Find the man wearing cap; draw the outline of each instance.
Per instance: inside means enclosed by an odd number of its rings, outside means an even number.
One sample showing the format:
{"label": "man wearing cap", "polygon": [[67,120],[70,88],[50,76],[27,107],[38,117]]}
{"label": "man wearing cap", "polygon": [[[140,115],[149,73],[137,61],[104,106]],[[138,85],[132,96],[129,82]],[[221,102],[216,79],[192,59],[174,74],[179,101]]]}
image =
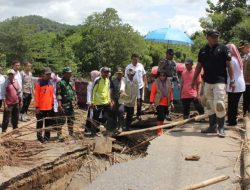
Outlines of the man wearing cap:
{"label": "man wearing cap", "polygon": [[127,72],[130,68],[131,69],[135,70],[136,74],[135,72],[134,79],[138,82],[140,90],[140,98],[137,99],[137,114],[138,119],[141,119],[142,105],[142,99],[143,89],[144,87],[148,88],[147,78],[146,76],[146,72],[143,65],[140,63],[139,62],[139,55],[135,53],[134,52],[131,56],[131,63],[126,67],[125,72],[125,77],[129,77],[127,76]]}
{"label": "man wearing cap", "polygon": [[189,118],[190,110],[190,104],[193,103],[196,109],[199,113],[200,114],[204,114],[204,110],[200,102],[200,98],[199,98],[201,87],[201,75],[200,75],[197,77],[195,86],[193,89],[191,86],[192,79],[194,75],[195,70],[193,68],[193,60],[191,59],[187,59],[185,62],[185,64],[186,70],[182,72],[181,79],[181,99],[183,106],[183,117],[184,119],[188,119]]}
{"label": "man wearing cap", "polygon": [[[170,48],[166,50],[166,58],[163,60],[161,60],[158,66],[158,72],[162,72],[166,73],[168,79],[172,81],[176,81],[179,87],[180,85],[179,79],[178,77],[176,68],[176,64],[173,59],[174,55],[174,50]],[[169,108],[168,108],[166,116],[166,119],[170,121],[172,120],[169,114]],[[173,105],[172,103],[171,105]]]}
{"label": "man wearing cap", "polygon": [[[73,123],[74,117],[74,104],[76,101],[76,93],[75,88],[73,84],[70,80],[72,75],[72,71],[70,67],[65,67],[63,70],[63,76],[62,80],[57,83],[56,94],[57,99],[58,103],[58,107],[59,111],[62,115],[67,116],[67,119],[66,119],[68,126],[68,131],[70,136],[73,136],[73,127],[74,121]],[[58,132],[58,138],[59,140],[63,140],[61,129]],[[64,121],[65,123],[65,118]]]}
{"label": "man wearing cap", "polygon": [[[118,121],[119,127],[123,127],[121,128],[126,131],[130,130],[130,125],[131,127],[132,120],[134,113],[134,108],[136,99],[140,98],[140,92],[139,85],[137,80],[134,80],[135,70],[131,68],[127,70],[127,77],[123,79],[123,83],[121,85],[120,92],[119,105],[120,103]],[[126,118],[124,121],[124,116],[126,112]]]}
{"label": "man wearing cap", "polygon": [[240,42],[240,45],[239,50],[242,52],[243,56],[243,71],[246,87],[246,89],[244,93],[243,94],[243,114],[245,117],[247,113],[250,113],[250,43],[248,41],[244,40]]}
{"label": "man wearing cap", "polygon": [[115,116],[116,114],[115,118],[116,122],[118,118],[117,119],[119,107],[119,101],[120,93],[121,83],[123,83],[123,73],[122,68],[118,68],[116,73],[114,74],[116,75],[114,79],[112,81],[113,85],[112,94],[112,99],[114,102],[114,106]]}
{"label": "man wearing cap", "polygon": [[[111,98],[111,82],[109,78],[110,73],[110,69],[107,67],[103,67],[101,70],[101,76],[97,78],[94,82],[92,89],[91,103],[91,107],[93,110],[93,120],[99,122],[103,123],[103,124],[107,122],[106,126],[109,131],[113,130],[115,126],[114,124],[113,113],[112,109],[114,104],[114,103]],[[99,131],[97,130],[96,126],[92,125],[92,134],[94,134]]]}
{"label": "man wearing cap", "polygon": [[192,82],[192,87],[195,88],[196,81],[203,67],[204,73],[204,83],[205,81],[204,89],[205,105],[207,109],[209,117],[209,126],[207,129],[200,131],[203,133],[216,133],[216,128],[220,138],[225,136],[224,127],[226,111],[225,102],[226,91],[227,77],[227,68],[229,73],[230,81],[230,87],[234,92],[235,85],[233,68],[231,64],[231,55],[229,49],[224,45],[219,43],[219,32],[216,30],[208,30],[206,35],[208,43],[201,49],[198,55],[198,62]]}
{"label": "man wearing cap", "polygon": [[179,80],[176,69],[176,64],[174,60],[173,61],[174,54],[174,50],[169,48],[168,50],[167,48],[166,54],[166,58],[163,60],[161,60],[158,66],[158,70],[159,72],[164,71],[167,75],[168,78],[172,79],[172,80],[177,82],[179,85]]}
{"label": "man wearing cap", "polygon": [[2,131],[3,133],[6,132],[9,123],[9,119],[11,118],[11,122],[14,130],[15,129],[18,127],[19,108],[21,107],[22,103],[21,93],[21,89],[18,82],[15,78],[15,72],[13,69],[9,69],[7,72],[8,77],[6,81],[5,82],[3,90],[2,95],[4,99],[3,100],[4,109],[2,125]]}
{"label": "man wearing cap", "polygon": [[[51,74],[52,72],[50,68],[45,68],[42,72],[41,78],[39,78],[35,86],[35,92],[34,101],[36,110],[36,114],[37,122],[36,128],[39,129],[43,128],[43,123],[45,126],[45,128],[50,126],[51,125],[52,125],[51,119],[48,119],[42,120],[47,117],[51,117],[53,114],[53,105],[54,89],[51,80]],[[38,131],[37,134],[37,140],[41,142],[42,143],[46,141],[49,141],[50,137],[50,130],[45,130],[44,136],[42,135],[42,131]],[[45,124],[42,122],[45,121]]]}

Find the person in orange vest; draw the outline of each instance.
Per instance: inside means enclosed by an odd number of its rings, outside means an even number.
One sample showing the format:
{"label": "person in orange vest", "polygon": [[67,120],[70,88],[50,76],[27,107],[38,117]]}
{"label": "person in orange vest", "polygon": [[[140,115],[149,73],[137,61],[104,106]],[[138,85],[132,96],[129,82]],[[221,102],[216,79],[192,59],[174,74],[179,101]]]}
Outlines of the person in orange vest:
{"label": "person in orange vest", "polygon": [[[51,80],[50,81],[52,72],[50,68],[44,68],[41,78],[37,81],[35,88],[35,95],[34,97],[36,112],[37,123],[36,128],[39,129],[43,128],[43,118],[50,117],[53,115],[53,109],[54,93],[54,89]],[[41,142],[42,143],[46,141],[49,141],[50,137],[50,132],[49,130],[45,130],[44,138],[42,135],[42,131],[38,131],[37,134],[37,140]],[[52,123],[51,124],[51,119],[45,119],[45,127],[49,127]]]}
{"label": "person in orange vest", "polygon": [[[156,108],[157,114],[157,125],[163,125],[165,117],[166,117],[167,111],[168,106],[172,104],[171,102],[172,96],[172,91],[171,82],[168,78],[167,80],[167,75],[165,71],[158,71],[158,77],[152,85],[152,87],[150,97],[150,102],[152,107],[155,108]],[[163,134],[163,129],[158,129],[157,131],[157,135],[159,136]]]}

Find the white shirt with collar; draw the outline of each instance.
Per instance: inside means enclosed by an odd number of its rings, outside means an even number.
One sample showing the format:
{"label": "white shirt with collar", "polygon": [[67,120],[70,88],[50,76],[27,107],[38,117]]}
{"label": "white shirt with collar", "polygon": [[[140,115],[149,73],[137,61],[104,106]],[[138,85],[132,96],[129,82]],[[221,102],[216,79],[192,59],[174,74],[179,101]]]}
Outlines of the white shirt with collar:
{"label": "white shirt with collar", "polygon": [[15,78],[18,82],[20,90],[22,91],[22,77],[20,72],[18,71],[16,71]]}
{"label": "white shirt with collar", "polygon": [[0,100],[3,100],[4,98],[3,91],[4,93],[5,83],[6,79],[5,78],[1,73],[0,75]]}
{"label": "white shirt with collar", "polygon": [[133,69],[137,72],[136,73],[134,77],[135,80],[137,80],[139,86],[139,90],[140,89],[144,87],[144,82],[143,77],[146,73],[146,72],[143,65],[141,63],[137,63],[135,67],[131,62],[126,68],[125,71],[125,76],[127,79],[127,73],[129,69]]}

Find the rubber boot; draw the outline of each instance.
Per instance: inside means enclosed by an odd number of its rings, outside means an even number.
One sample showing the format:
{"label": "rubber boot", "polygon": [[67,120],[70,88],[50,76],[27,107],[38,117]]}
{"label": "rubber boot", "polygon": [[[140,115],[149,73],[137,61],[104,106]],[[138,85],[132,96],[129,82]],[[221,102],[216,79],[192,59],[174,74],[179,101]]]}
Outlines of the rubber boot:
{"label": "rubber boot", "polygon": [[[161,128],[162,129],[157,129],[156,134],[158,135],[156,136],[161,136],[163,133],[163,129]],[[163,125],[164,121],[157,121],[157,126],[162,125]]]}
{"label": "rubber boot", "polygon": [[224,126],[225,122],[225,117],[221,118],[217,118],[218,125],[218,129],[217,133],[218,131],[218,136],[222,138],[226,137],[225,136]]}
{"label": "rubber boot", "polygon": [[209,118],[209,127],[203,130],[201,130],[201,133],[216,133],[217,121],[217,119],[216,114],[212,114],[214,115],[210,115]]}

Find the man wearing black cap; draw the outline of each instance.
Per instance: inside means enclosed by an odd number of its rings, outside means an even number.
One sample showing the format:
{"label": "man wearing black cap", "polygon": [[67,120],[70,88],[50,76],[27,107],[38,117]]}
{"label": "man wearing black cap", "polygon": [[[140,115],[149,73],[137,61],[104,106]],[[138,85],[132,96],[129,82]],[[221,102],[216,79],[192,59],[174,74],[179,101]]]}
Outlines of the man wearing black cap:
{"label": "man wearing black cap", "polygon": [[226,46],[222,44],[219,44],[219,32],[216,30],[209,30],[206,35],[208,43],[201,49],[198,55],[198,62],[192,82],[192,87],[194,88],[196,80],[200,73],[203,67],[204,73],[204,80],[205,84],[204,89],[205,105],[207,109],[209,117],[209,126],[207,129],[200,131],[203,133],[216,133],[216,129],[218,124],[218,130],[217,130],[219,137],[225,137],[224,126],[226,112],[225,103],[226,90],[225,92],[227,81],[227,68],[230,78],[230,87],[233,92],[235,87],[234,80],[233,68],[231,64],[231,56],[230,52]]}
{"label": "man wearing black cap", "polygon": [[[51,74],[52,72],[50,68],[44,68],[40,79],[36,82],[35,89],[34,104],[35,102],[36,113],[37,123],[36,128],[39,129],[43,128],[43,124],[46,128],[52,125],[52,123],[51,119],[43,119],[47,117],[51,117],[53,113],[53,111],[54,89],[51,80]],[[42,135],[42,131],[40,130],[41,131],[37,131],[37,140],[41,142],[42,143],[50,140],[50,130],[45,130],[44,136]]]}
{"label": "man wearing black cap", "polygon": [[239,50],[242,52],[243,56],[243,60],[244,64],[243,65],[243,69],[244,77],[246,85],[246,89],[243,95],[243,114],[245,117],[247,113],[250,113],[250,43],[248,41],[244,40],[243,39],[240,43]]}
{"label": "man wearing black cap", "polygon": [[[174,54],[174,50],[169,48],[166,52],[166,58],[163,60],[161,60],[158,66],[158,72],[163,72],[167,74],[167,78],[171,80],[172,81],[176,81],[179,87],[180,87],[179,79],[177,73],[176,68],[176,64],[173,60]],[[169,114],[169,110],[167,110],[166,119],[170,121],[171,121],[171,118]]]}
{"label": "man wearing black cap", "polygon": [[172,49],[167,49],[166,56],[167,57],[163,60],[161,60],[158,66],[158,70],[159,72],[161,71],[165,71],[166,74],[167,72],[167,77],[173,78],[172,79],[172,80],[177,82],[179,85],[179,81],[176,69],[176,64],[173,60],[174,54],[174,50]]}

